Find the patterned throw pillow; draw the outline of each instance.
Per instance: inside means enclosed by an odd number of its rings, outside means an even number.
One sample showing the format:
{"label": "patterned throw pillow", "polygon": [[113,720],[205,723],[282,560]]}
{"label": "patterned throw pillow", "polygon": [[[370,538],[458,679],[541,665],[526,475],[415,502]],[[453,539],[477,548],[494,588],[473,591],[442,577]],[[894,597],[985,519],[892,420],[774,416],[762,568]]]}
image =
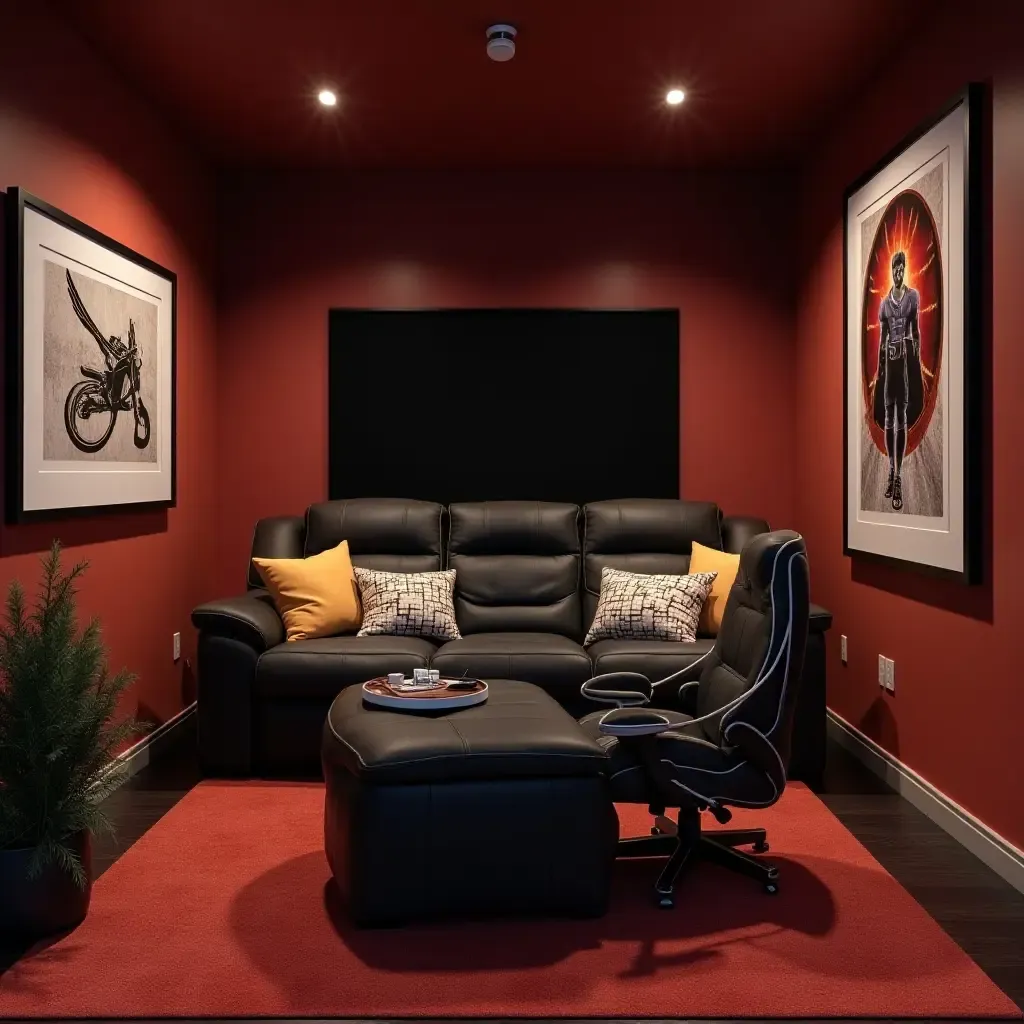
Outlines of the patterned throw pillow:
{"label": "patterned throw pillow", "polygon": [[354,570],[363,609],[363,620],[357,636],[378,635],[417,636],[441,639],[461,639],[455,616],[453,598],[456,570],[415,573],[406,573],[371,570],[356,567]]}
{"label": "patterned throw pillow", "polygon": [[694,643],[702,608],[716,578],[717,572],[705,572],[686,575],[637,574],[605,566],[602,570],[599,600],[594,619],[584,642],[585,646],[602,639],[668,640]]}

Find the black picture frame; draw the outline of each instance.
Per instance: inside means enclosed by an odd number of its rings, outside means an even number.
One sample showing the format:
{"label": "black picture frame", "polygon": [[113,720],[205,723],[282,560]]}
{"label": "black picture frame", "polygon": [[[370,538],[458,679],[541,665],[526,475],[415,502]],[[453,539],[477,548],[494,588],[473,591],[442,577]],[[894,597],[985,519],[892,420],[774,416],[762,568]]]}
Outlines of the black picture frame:
{"label": "black picture frame", "polygon": [[[919,125],[844,190],[843,201],[843,552],[846,556],[907,569],[969,585],[983,583],[984,451],[983,407],[985,266],[986,210],[985,200],[986,86],[977,82],[969,84],[935,115]],[[850,373],[850,267],[850,199],[930,132],[962,108],[964,112],[963,195],[962,366],[963,433],[962,444],[962,569],[951,569],[916,559],[882,553],[852,544],[850,533],[850,460],[851,456]]]}
{"label": "black picture frame", "polygon": [[[8,187],[5,199],[5,385],[4,390],[5,406],[5,520],[11,525],[65,518],[167,509],[177,504],[177,274],[167,268],[19,187]],[[97,502],[27,508],[25,504],[25,439],[23,427],[25,411],[25,296],[26,248],[25,225],[27,211],[34,211],[63,228],[167,282],[170,290],[169,359],[169,393],[159,398],[169,403],[168,495],[152,499]]]}

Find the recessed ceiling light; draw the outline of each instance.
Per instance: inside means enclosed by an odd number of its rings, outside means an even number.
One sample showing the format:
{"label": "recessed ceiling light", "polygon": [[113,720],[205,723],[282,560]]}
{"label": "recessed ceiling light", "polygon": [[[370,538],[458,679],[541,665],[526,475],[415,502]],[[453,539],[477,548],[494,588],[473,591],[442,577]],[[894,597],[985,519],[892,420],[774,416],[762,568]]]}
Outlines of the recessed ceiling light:
{"label": "recessed ceiling light", "polygon": [[318,95],[318,99],[321,104],[326,107],[334,107],[337,103],[337,96],[331,89],[322,89]]}
{"label": "recessed ceiling light", "polygon": [[683,90],[677,88],[673,88],[667,92],[665,99],[666,103],[673,106],[681,104],[685,98],[685,94]]}

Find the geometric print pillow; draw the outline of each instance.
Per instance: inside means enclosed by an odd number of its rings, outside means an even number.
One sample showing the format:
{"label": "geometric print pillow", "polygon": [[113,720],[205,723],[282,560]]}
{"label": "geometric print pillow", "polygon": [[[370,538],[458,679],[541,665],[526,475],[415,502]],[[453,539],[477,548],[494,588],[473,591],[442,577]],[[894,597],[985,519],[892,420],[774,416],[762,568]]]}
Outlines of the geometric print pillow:
{"label": "geometric print pillow", "polygon": [[363,620],[357,636],[378,635],[416,636],[440,639],[460,639],[461,635],[456,622],[453,601],[455,570],[415,573],[405,573],[371,570],[355,567],[354,571],[363,609]]}
{"label": "geometric print pillow", "polygon": [[593,622],[584,642],[585,646],[601,639],[632,639],[694,642],[702,608],[718,572],[707,572],[684,575],[637,574],[605,566],[602,570],[598,605]]}

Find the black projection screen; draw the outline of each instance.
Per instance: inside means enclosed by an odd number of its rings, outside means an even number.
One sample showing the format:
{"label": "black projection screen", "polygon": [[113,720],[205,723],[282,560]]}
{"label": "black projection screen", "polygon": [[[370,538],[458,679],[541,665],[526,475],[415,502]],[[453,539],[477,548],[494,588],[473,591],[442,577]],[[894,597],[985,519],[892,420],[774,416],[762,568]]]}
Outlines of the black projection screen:
{"label": "black projection screen", "polygon": [[513,499],[584,502],[619,497],[679,497],[679,310],[623,310],[493,309],[387,310],[334,309],[329,314],[329,497],[412,497],[442,502]]}

